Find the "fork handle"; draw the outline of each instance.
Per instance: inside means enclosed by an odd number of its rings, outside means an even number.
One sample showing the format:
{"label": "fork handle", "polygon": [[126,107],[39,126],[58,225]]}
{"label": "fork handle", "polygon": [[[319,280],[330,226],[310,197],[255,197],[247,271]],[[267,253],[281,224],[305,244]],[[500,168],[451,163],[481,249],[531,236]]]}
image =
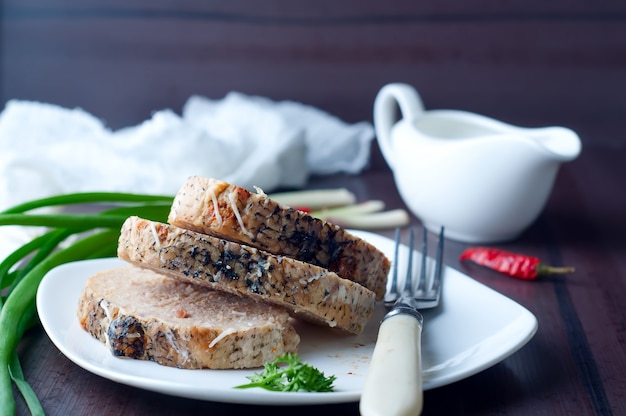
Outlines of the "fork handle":
{"label": "fork handle", "polygon": [[383,320],[380,326],[377,340],[368,371],[360,401],[360,412],[362,416],[415,416],[421,413],[423,405],[423,396],[421,366],[421,342],[422,320],[406,314],[397,314]]}

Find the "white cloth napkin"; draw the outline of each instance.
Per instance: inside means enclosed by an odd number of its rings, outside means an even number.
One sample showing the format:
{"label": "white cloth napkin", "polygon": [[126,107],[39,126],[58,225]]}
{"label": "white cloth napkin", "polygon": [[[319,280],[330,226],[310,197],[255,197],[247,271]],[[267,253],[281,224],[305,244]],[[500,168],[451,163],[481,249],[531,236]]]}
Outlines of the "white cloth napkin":
{"label": "white cloth napkin", "polygon": [[[197,96],[191,96],[185,104],[181,116],[168,109],[155,112],[151,118],[137,125],[113,131],[103,121],[81,109],[69,109],[46,103],[18,100],[9,101],[0,115],[0,210],[28,200],[64,193],[87,191],[112,191],[174,195],[189,175],[215,177],[248,188],[258,186],[267,192],[282,187],[301,188],[312,174],[357,173],[367,166],[374,132],[370,122],[348,124],[318,108],[291,101],[277,102],[267,98],[233,92],[218,100]],[[6,255],[0,246],[0,260]]]}

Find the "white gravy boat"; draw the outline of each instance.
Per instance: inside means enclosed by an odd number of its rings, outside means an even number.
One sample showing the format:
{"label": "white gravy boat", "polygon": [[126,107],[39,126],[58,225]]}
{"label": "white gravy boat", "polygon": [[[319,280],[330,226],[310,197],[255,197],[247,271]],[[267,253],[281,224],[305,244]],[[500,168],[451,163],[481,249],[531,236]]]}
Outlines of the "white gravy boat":
{"label": "white gravy boat", "polygon": [[[477,114],[456,110],[425,110],[420,96],[412,86],[399,83],[385,85],[379,92],[374,102],[374,125],[381,152],[392,171],[397,188],[404,202],[429,230],[436,232],[443,224],[448,238],[471,243],[501,242],[515,239],[534,222],[544,207],[551,192],[560,164],[575,159],[581,151],[581,141],[576,133],[564,127],[520,128]],[[396,109],[398,105],[403,116],[397,121]]]}

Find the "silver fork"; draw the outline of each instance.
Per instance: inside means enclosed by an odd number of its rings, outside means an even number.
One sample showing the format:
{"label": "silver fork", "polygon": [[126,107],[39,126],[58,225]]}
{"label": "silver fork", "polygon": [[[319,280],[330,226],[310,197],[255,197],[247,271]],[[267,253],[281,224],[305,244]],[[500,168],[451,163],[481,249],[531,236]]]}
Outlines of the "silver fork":
{"label": "silver fork", "polygon": [[400,237],[400,230],[396,229],[394,258],[392,267],[391,286],[384,300],[385,306],[392,309],[382,319],[375,348],[373,353],[360,402],[360,413],[364,416],[382,416],[417,415],[421,413],[423,405],[423,394],[421,369],[421,337],[423,318],[418,309],[433,308],[439,304],[441,286],[444,231],[443,226],[440,231],[432,280],[427,278],[427,232],[424,228],[422,246],[422,257],[418,282],[414,285],[413,258],[414,232],[411,228],[409,239],[407,273],[402,291],[398,290],[398,272]]}

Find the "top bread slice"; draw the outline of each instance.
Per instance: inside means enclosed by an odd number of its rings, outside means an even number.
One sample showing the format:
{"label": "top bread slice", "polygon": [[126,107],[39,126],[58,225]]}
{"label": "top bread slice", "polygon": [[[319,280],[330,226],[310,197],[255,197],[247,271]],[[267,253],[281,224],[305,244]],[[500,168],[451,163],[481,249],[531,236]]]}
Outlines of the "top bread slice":
{"label": "top bread slice", "polygon": [[139,267],[127,266],[100,272],[87,280],[80,298],[77,313],[81,326],[94,337],[105,343],[115,356],[154,361],[162,365],[188,369],[207,368],[216,369],[249,368],[259,367],[286,352],[296,352],[300,339],[292,325],[290,315],[282,309],[188,283]]}
{"label": "top bread slice", "polygon": [[381,300],[384,296],[391,261],[379,250],[371,244],[341,228],[328,222],[311,216],[299,210],[279,204],[260,191],[253,193],[243,188],[216,179],[194,176],[189,178],[176,195],[167,221],[175,226],[234,241],[276,254],[286,256],[322,267],[334,272],[342,277],[356,282],[366,287],[374,292],[377,300]]}
{"label": "top bread slice", "polygon": [[375,296],[372,291],[352,281],[345,279],[326,269],[290,258],[273,254],[251,247],[167,224],[151,221],[137,217],[129,217],[122,226],[118,247],[118,257],[133,264],[152,269],[176,278],[276,305],[285,308],[294,316],[356,334],[360,333],[371,316],[375,303]]}

